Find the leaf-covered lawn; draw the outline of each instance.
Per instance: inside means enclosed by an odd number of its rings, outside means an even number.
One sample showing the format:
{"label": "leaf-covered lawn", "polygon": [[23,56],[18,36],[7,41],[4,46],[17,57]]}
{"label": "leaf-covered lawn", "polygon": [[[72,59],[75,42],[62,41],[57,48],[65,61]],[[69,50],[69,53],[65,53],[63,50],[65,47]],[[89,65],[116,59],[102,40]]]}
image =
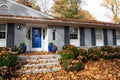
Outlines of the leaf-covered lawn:
{"label": "leaf-covered lawn", "polygon": [[67,72],[62,69],[60,71],[51,73],[47,73],[31,74],[21,74],[20,76],[20,74],[16,76],[14,75],[12,78],[12,80],[120,80],[120,59],[105,60],[101,59],[100,60],[95,62],[96,61],[88,61],[85,65],[85,66],[84,70],[77,72],[76,71],[72,72]]}

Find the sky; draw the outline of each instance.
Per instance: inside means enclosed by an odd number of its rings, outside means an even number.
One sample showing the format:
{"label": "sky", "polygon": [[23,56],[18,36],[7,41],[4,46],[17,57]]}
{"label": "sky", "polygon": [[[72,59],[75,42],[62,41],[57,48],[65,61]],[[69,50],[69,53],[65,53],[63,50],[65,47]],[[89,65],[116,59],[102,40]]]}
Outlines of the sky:
{"label": "sky", "polygon": [[[106,9],[103,7],[99,5],[104,1],[102,0],[85,0],[85,4],[83,4],[82,9],[85,10],[89,11],[92,15],[93,16],[97,19],[95,20],[101,21],[110,22],[110,19],[106,17],[107,13],[108,13]],[[53,0],[43,0],[45,1],[42,0],[44,2],[42,3],[47,3],[47,5],[43,5],[41,2],[41,0],[39,0],[38,1],[38,5],[39,3],[41,8],[42,8],[42,12],[45,8],[42,7],[47,7],[46,9],[49,10],[49,9],[53,4]]]}
{"label": "sky", "polygon": [[89,11],[97,20],[101,21],[110,22],[110,19],[106,16],[108,12],[107,11],[104,7],[100,6],[103,1],[104,0],[85,0],[86,4],[84,5],[83,5],[82,9]]}

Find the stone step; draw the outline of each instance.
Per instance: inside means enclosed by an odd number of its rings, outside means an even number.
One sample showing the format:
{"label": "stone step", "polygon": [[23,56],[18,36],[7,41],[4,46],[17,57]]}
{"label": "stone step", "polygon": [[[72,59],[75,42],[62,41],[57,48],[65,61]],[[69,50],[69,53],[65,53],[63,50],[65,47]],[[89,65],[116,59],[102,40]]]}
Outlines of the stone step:
{"label": "stone step", "polygon": [[43,59],[41,58],[46,59],[53,58],[60,59],[60,55],[58,54],[50,54],[48,55],[30,55],[22,56],[24,55],[19,55],[18,58],[24,58],[22,59],[27,58],[38,58]]}
{"label": "stone step", "polygon": [[50,54],[46,55],[28,55],[22,56],[24,55],[19,55],[18,58],[17,62],[23,66],[20,67],[22,68],[18,70],[18,72],[27,74],[28,73],[35,73],[48,72],[59,71],[61,68],[61,66],[58,60],[59,58],[60,60],[60,55],[56,54]]}
{"label": "stone step", "polygon": [[21,67],[20,71],[21,69],[21,71],[30,70],[40,69],[44,68],[49,69],[55,68],[59,68],[62,67],[58,64],[53,64],[55,65],[49,65],[45,66],[47,65],[37,66],[25,66]]}
{"label": "stone step", "polygon": [[59,64],[59,62],[51,62],[53,63],[49,62],[48,63],[40,64],[28,64],[22,65],[26,67],[37,66],[35,67],[42,66],[47,66],[57,64]]}
{"label": "stone step", "polygon": [[26,59],[18,58],[17,62],[55,62],[59,60],[55,58],[47,59],[39,59],[27,58]]}
{"label": "stone step", "polygon": [[43,68],[39,69],[31,70],[20,71],[20,73],[27,74],[37,73],[48,72],[53,72],[58,71],[62,68],[60,66],[59,68],[55,68],[49,69]]}

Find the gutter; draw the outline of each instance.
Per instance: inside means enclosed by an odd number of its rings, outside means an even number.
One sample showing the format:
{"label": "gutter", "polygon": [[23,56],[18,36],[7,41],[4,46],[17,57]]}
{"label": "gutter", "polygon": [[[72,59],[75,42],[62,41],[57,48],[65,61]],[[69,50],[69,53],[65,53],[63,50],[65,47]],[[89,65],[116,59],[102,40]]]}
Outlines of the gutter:
{"label": "gutter", "polygon": [[16,17],[15,15],[15,17],[11,16],[13,17],[7,16],[0,16],[0,20],[1,22],[14,23],[29,23],[33,22],[31,23],[42,24],[40,23],[44,24],[58,26],[69,26],[73,27],[71,26],[76,27],[81,27],[79,26],[84,27],[91,27],[89,28],[93,27],[106,28],[120,28],[120,25],[118,24],[113,24],[111,23],[112,24],[103,23],[105,24],[101,23],[97,23],[99,24],[92,22],[92,23],[83,21],[79,22],[81,21],[65,21],[58,19],[59,20],[53,19],[39,18],[29,17],[31,18],[25,17],[19,17],[21,16]]}

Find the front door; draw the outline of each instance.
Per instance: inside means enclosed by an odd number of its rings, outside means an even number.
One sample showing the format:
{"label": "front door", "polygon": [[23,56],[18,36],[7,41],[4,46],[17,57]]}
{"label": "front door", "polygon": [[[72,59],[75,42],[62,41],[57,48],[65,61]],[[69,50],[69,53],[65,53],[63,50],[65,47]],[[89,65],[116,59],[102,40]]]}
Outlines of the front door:
{"label": "front door", "polygon": [[41,43],[42,45],[41,36],[41,28],[32,28],[32,49],[39,49],[42,47]]}

